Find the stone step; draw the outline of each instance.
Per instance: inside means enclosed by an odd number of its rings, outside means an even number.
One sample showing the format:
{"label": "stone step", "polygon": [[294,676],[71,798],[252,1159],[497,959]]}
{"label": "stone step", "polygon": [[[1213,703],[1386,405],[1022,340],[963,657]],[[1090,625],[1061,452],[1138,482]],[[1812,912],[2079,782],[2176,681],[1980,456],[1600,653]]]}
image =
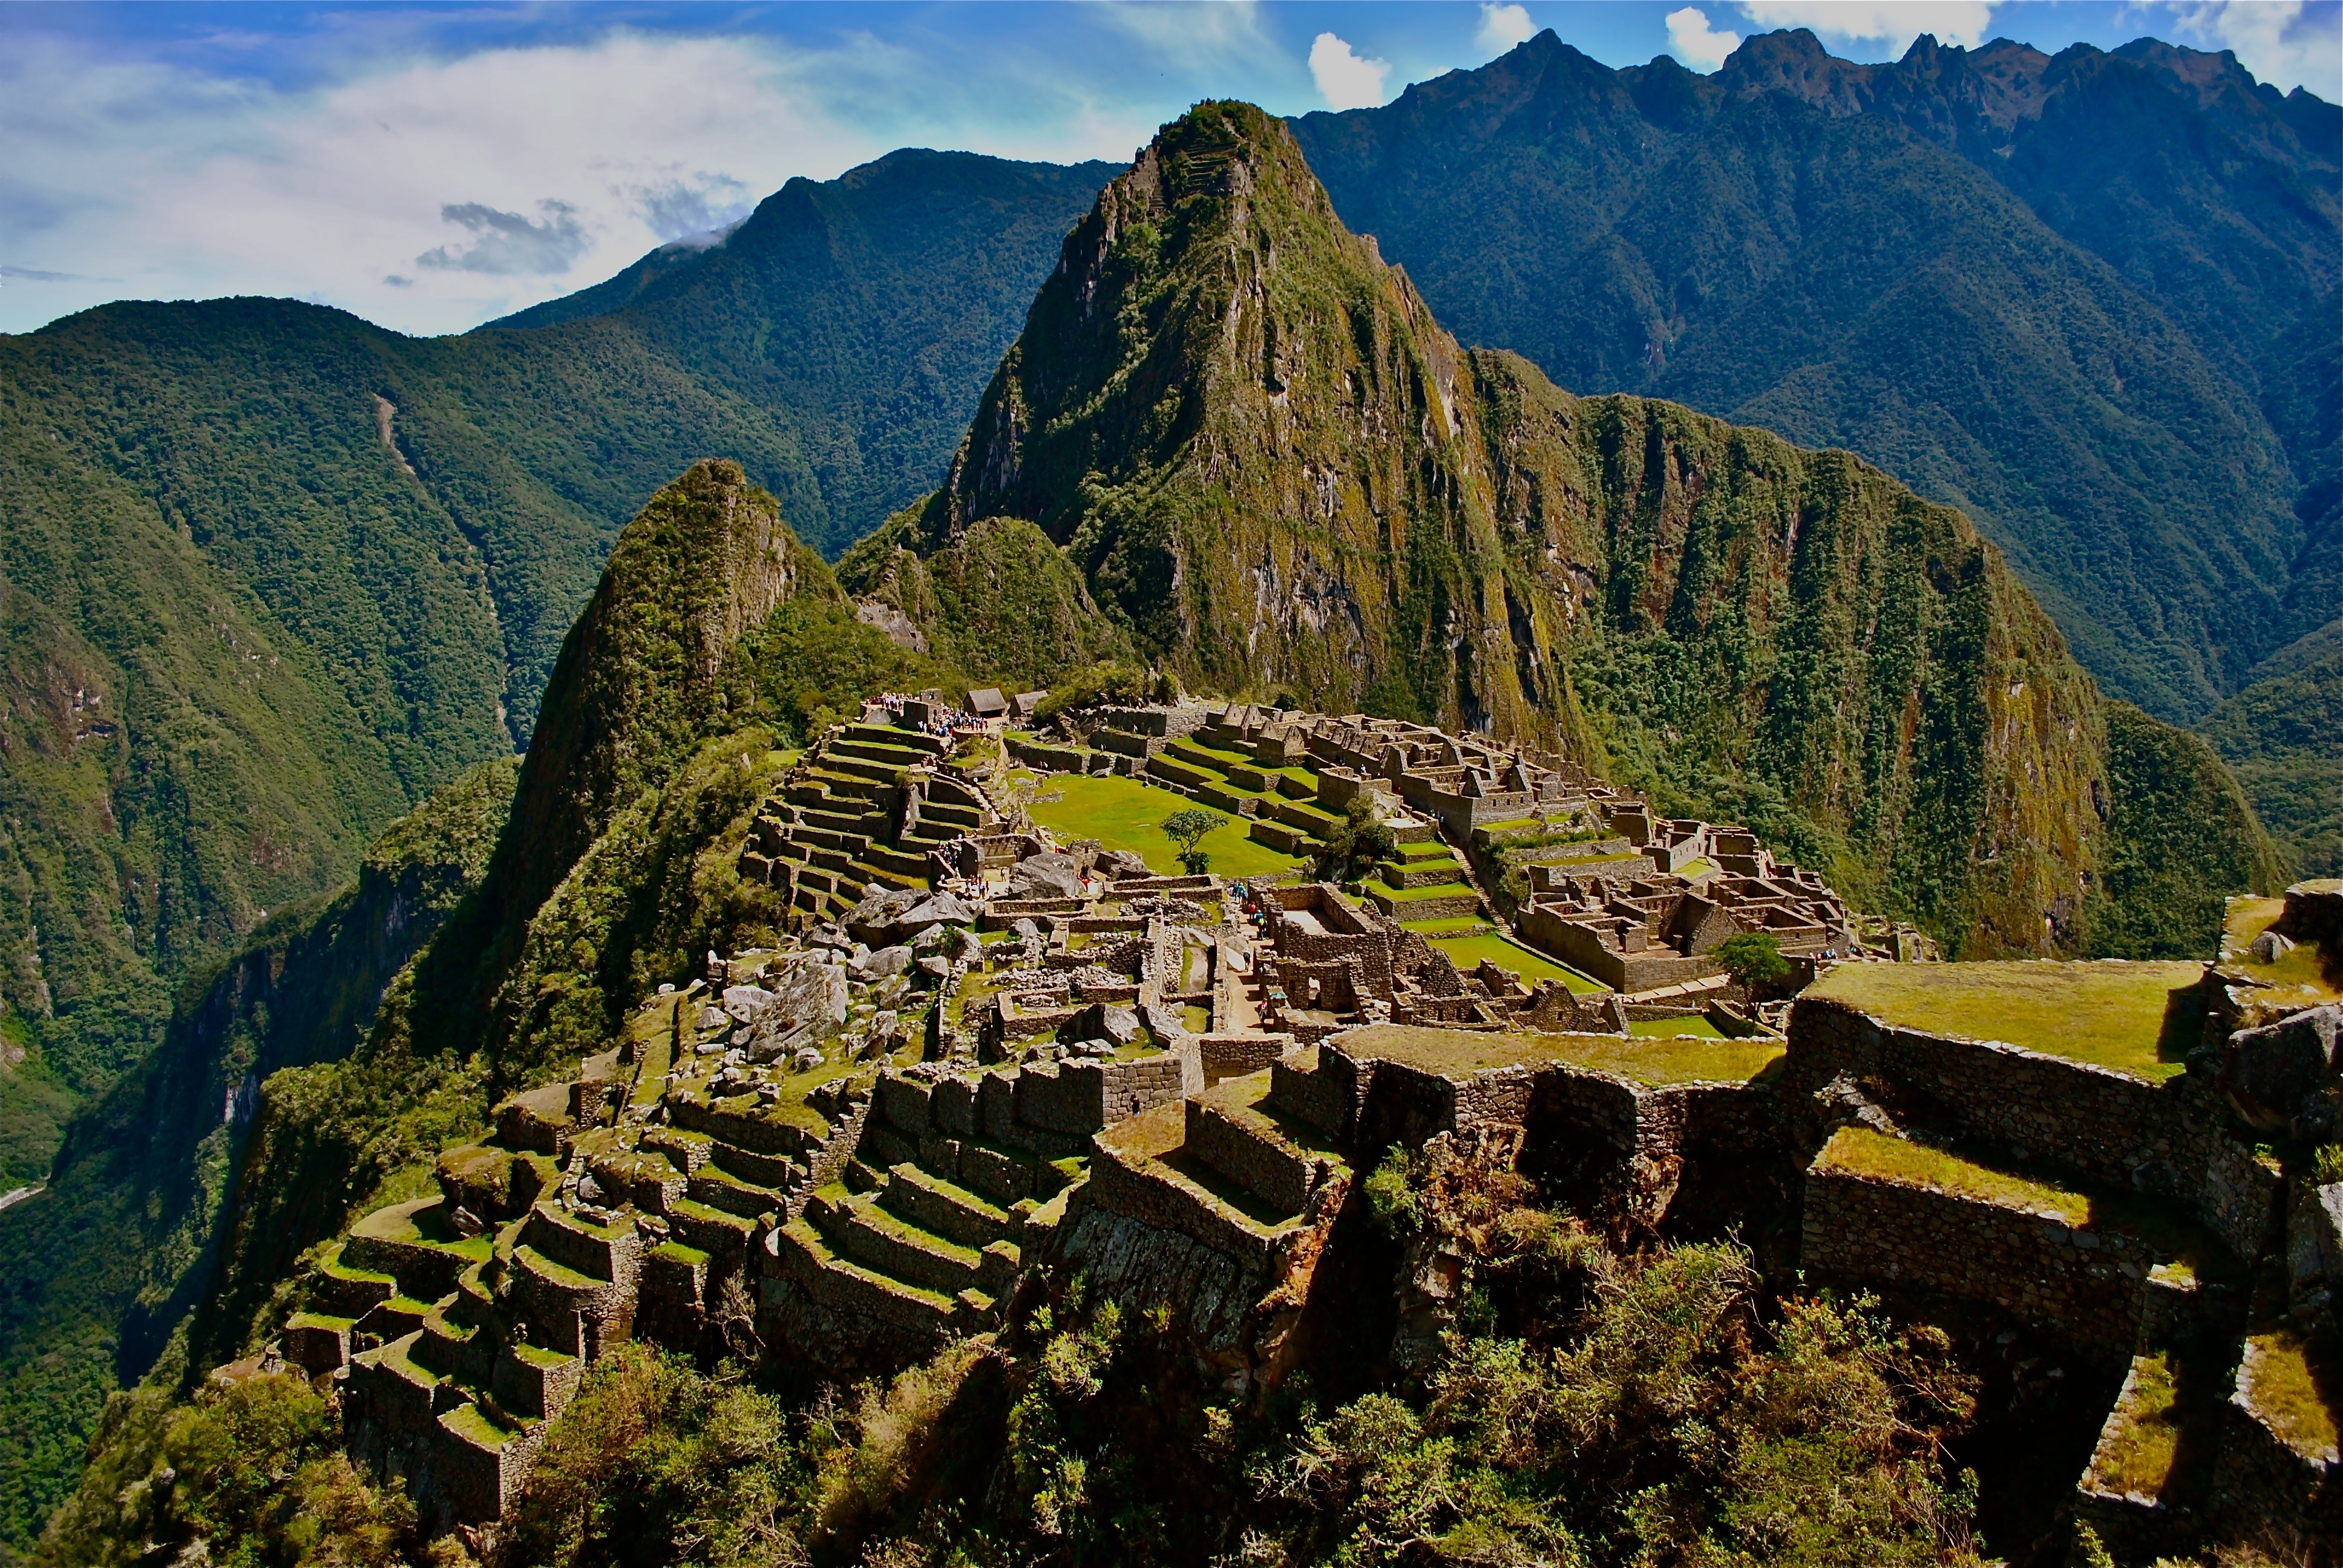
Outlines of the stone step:
{"label": "stone step", "polygon": [[688,1198],[692,1201],[749,1220],[784,1207],[782,1194],[766,1186],[743,1181],[729,1171],[711,1164],[689,1178]]}
{"label": "stone step", "polygon": [[921,879],[897,870],[882,868],[870,862],[871,851],[866,850],[866,859],[855,860],[850,868],[851,875],[860,881],[866,890],[875,884],[900,890],[909,890],[922,885]]}
{"label": "stone step", "polygon": [[956,1243],[917,1227],[879,1207],[876,1194],[850,1195],[836,1188],[816,1193],[804,1212],[837,1252],[872,1271],[948,1296],[978,1286],[984,1260],[980,1251]]}
{"label": "stone step", "polygon": [[888,1211],[909,1222],[961,1246],[979,1249],[997,1241],[1014,1241],[1019,1221],[1008,1211],[960,1186],[908,1163],[896,1165],[887,1174],[878,1200]]}
{"label": "stone step", "polygon": [[905,885],[924,885],[930,873],[928,859],[924,853],[907,851],[874,842],[868,845],[860,854],[864,863],[905,879]]}
{"label": "stone step", "polygon": [[1266,1213],[1253,1195],[1210,1167],[1185,1147],[1185,1105],[1175,1103],[1156,1107],[1096,1134],[1088,1191],[1092,1203],[1151,1224],[1174,1229],[1252,1267],[1269,1269],[1287,1240],[1302,1227],[1301,1218]]}
{"label": "stone step", "polygon": [[975,832],[983,826],[984,815],[978,808],[953,804],[930,798],[920,806],[920,820],[930,820],[958,828],[964,832]]}
{"label": "stone step", "polygon": [[817,1294],[830,1299],[828,1304],[870,1309],[870,1316],[940,1333],[951,1330],[963,1316],[963,1308],[953,1295],[920,1287],[867,1268],[839,1252],[809,1220],[791,1221],[776,1236],[776,1251],[785,1272],[805,1278]]}
{"label": "stone step", "polygon": [[942,756],[948,747],[944,739],[920,731],[887,726],[856,723],[847,726],[841,733],[840,739],[924,753],[930,758]]}
{"label": "stone step", "polygon": [[[811,859],[818,864],[830,864],[820,858],[824,853],[851,857],[860,855],[870,842],[870,834],[859,827],[834,827],[808,822],[795,829],[792,841],[808,847]],[[875,819],[863,825],[876,826]]]}
{"label": "stone step", "polygon": [[1268,1069],[1224,1081],[1185,1102],[1184,1148],[1203,1165],[1249,1192],[1264,1211],[1284,1216],[1300,1215],[1319,1186],[1348,1169],[1341,1155],[1315,1129],[1268,1109],[1273,1073]]}
{"label": "stone step", "polygon": [[849,759],[875,763],[897,770],[933,764],[934,753],[905,748],[888,742],[849,737],[833,743],[824,753],[826,764],[835,766],[837,762]]}
{"label": "stone step", "polygon": [[689,1197],[673,1204],[667,1217],[676,1239],[717,1259],[738,1260],[744,1256],[748,1240],[755,1227],[754,1219],[735,1214]]}
{"label": "stone step", "polygon": [[881,785],[894,785],[898,780],[898,776],[907,770],[909,764],[875,760],[859,755],[840,755],[834,748],[832,752],[825,756],[823,766],[825,770]]}

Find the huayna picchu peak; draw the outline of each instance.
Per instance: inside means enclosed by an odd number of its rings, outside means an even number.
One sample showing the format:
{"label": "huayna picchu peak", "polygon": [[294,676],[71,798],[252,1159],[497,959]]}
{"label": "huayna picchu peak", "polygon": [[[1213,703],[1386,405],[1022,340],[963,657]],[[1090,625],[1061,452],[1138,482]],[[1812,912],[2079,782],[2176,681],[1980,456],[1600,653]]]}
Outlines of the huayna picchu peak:
{"label": "huayna picchu peak", "polygon": [[[1921,921],[1969,954],[2146,950],[2174,898],[2204,927],[2232,869],[2268,884],[2273,859],[2249,811],[2202,743],[2104,701],[2040,609],[1966,520],[1843,452],[1814,453],[1648,398],[1574,398],[1515,355],[1460,347],[1370,239],[1345,231],[1286,125],[1245,105],[1205,104],[1166,129],[1075,228],[989,388],[941,490],[848,552],[842,584],[917,618],[945,607],[900,591],[905,580],[969,571],[1002,518],[1036,525],[1063,550],[1071,584],[1043,569],[1008,595],[1092,599],[1143,654],[1192,685],[1370,710],[1608,756],[1676,804],[1763,818],[1871,904]],[[2182,820],[2208,824],[2221,847],[2191,867],[2162,846]],[[2120,777],[2134,752],[2109,743],[2110,728],[2158,736],[2151,777]],[[971,652],[975,672],[1033,682],[1047,670],[990,667]],[[941,645],[967,640],[948,620],[922,635]]]}
{"label": "huayna picchu peak", "polygon": [[[463,338],[409,341],[277,301],[222,307],[248,348],[191,380],[208,307],[116,307],[15,345],[39,395],[0,389],[0,464],[89,479],[41,491],[39,550],[1,548],[0,783],[54,775],[146,855],[157,801],[231,835],[243,862],[122,860],[124,909],[164,930],[190,888],[287,895],[246,941],[217,914],[163,992],[81,955],[51,1010],[93,1028],[110,984],[156,1043],[88,1081],[45,1179],[0,1195],[0,1564],[793,1565],[1191,1564],[2337,1568],[2343,1509],[2343,884],[2292,869],[2332,812],[2315,776],[2275,844],[2255,809],[2321,759],[2335,650],[2272,563],[2328,524],[2269,509],[2317,457],[2291,403],[2240,436],[2185,354],[2092,362],[2105,407],[2132,419],[2121,381],[2234,464],[2236,530],[2172,579],[2262,586],[2187,611],[2106,687],[2069,645],[2077,571],[1932,467],[1755,404],[1643,396],[1716,358],[1717,215],[1749,223],[1745,271],[1797,221],[1845,242],[1810,189],[1935,169],[1939,205],[2002,221],[2075,115],[2120,100],[2292,168],[2322,167],[2327,108],[2185,52],[1941,48],[1854,65],[1802,32],[1750,38],[1715,73],[1599,66],[1548,33],[1373,109],[1291,120],[1215,97],[1167,122],[1120,172],[911,151],[780,192],[745,221]],[[1679,239],[1641,379],[1548,376],[1573,330],[1472,344],[1519,294],[1540,206],[1588,202],[1570,160],[1617,167],[1557,266],[1604,253],[1626,292]],[[160,771],[135,648],[92,633],[106,544],[169,589],[173,691],[236,688],[214,771],[198,728]],[[54,859],[0,886],[0,1107],[19,1115],[18,1065],[78,1034],[19,1027],[51,889],[101,885]],[[99,417],[198,384],[206,441],[257,457],[232,528],[168,420]],[[2010,296],[2018,337],[2128,286],[2064,257]],[[334,553],[334,487],[373,498],[367,551],[303,578],[287,561]],[[2234,692],[2199,737],[2111,693],[2186,690]],[[1428,219],[1512,168],[1519,202],[1479,233]],[[1838,320],[1768,321],[1735,325],[1752,364]],[[431,657],[331,665],[332,623]],[[2112,517],[2204,453],[2125,467]],[[187,642],[216,561],[236,561],[210,623],[226,655]],[[2276,406],[2318,379],[2237,348]],[[0,852],[42,830],[24,791],[0,795]],[[1655,212],[1634,160],[1683,173],[1678,211]],[[2061,221],[2139,236],[2130,196]],[[170,376],[93,346],[133,327]],[[1918,403],[1896,406],[1981,463],[1976,440]],[[255,793],[237,781],[307,747],[307,769]],[[1845,276],[1907,254],[1892,224]],[[358,879],[298,902],[337,853]],[[298,328],[298,375],[265,347]]]}

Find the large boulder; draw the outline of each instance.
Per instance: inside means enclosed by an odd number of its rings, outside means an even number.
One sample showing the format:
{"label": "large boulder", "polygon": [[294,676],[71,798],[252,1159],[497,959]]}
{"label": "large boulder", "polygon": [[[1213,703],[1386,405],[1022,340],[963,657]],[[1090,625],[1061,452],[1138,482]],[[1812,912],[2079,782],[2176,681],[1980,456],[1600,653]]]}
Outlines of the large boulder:
{"label": "large boulder", "polygon": [[1100,875],[1110,879],[1149,877],[1154,874],[1142,857],[1131,850],[1116,849],[1103,852],[1098,859],[1095,868]]}
{"label": "large boulder", "polygon": [[948,892],[923,896],[920,901],[907,909],[899,918],[894,926],[893,940],[898,942],[909,942],[923,932],[940,926],[973,926],[977,914],[964,900]]}
{"label": "large boulder", "polygon": [[896,940],[894,933],[904,914],[930,897],[925,890],[880,887],[871,889],[845,918],[847,931],[856,940],[874,949],[889,946]]}
{"label": "large boulder", "polygon": [[2324,1135],[2333,1117],[2330,1091],[2337,1087],[2338,1047],[2343,1045],[2343,1007],[2332,1004],[2300,1012],[2272,1025],[2237,1032],[2227,1043],[2217,1081],[2242,1118],[2258,1131],[2311,1136]]}
{"label": "large boulder", "polygon": [[1081,862],[1070,854],[1046,851],[1020,859],[1009,873],[1011,889],[1021,897],[1039,899],[1076,899],[1082,895],[1083,871]]}
{"label": "large boulder", "polygon": [[846,969],[812,953],[800,953],[785,967],[765,975],[769,997],[747,1021],[747,1033],[739,1047],[748,1060],[760,1063],[776,1060],[833,1038],[844,1026],[850,1007]]}

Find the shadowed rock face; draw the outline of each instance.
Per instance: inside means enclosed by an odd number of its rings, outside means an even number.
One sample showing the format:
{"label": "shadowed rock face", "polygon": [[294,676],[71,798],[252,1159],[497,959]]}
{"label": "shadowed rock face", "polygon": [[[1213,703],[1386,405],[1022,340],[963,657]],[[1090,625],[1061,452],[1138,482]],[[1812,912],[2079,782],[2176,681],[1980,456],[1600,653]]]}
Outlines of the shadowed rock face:
{"label": "shadowed rock face", "polygon": [[1206,104],[1167,127],[1075,229],[990,387],[943,489],[883,535],[885,550],[948,561],[1001,518],[1029,520],[1060,546],[1083,592],[1146,654],[1197,686],[1277,694],[1332,712],[1363,708],[1625,760],[1697,800],[1721,786],[1741,813],[1772,800],[1812,834],[1798,851],[1862,903],[1914,916],[1973,954],[2046,950],[2083,941],[2112,793],[2104,706],[2047,618],[1966,520],[1843,453],[1816,453],[1642,397],[1574,398],[1515,355],[1460,348],[1371,239],[1346,232],[1287,126],[1242,104]]}

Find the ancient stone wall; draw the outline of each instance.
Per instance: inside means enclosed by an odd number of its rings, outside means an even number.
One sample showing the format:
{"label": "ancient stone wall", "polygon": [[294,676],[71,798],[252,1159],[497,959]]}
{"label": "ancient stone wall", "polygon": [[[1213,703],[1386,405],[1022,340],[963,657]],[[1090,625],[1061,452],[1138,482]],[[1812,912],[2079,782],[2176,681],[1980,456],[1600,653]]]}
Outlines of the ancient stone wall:
{"label": "ancient stone wall", "polygon": [[2119,1232],[2089,1231],[2051,1217],[1915,1186],[1823,1168],[1806,1177],[1800,1265],[1813,1281],[1950,1296],[1998,1307],[2029,1325],[2060,1335],[2087,1355],[2110,1362],[2129,1359],[2139,1341],[2147,1278],[2155,1258],[2147,1244]]}
{"label": "ancient stone wall", "polygon": [[1811,1093],[1842,1074],[1859,1084],[1875,1081],[1895,1084],[1930,1125],[1956,1138],[1995,1145],[2019,1161],[2050,1162],[2089,1182],[2200,1201],[2214,1133],[2213,1106],[2186,1077],[2153,1083],[2118,1071],[1999,1043],[1944,1036],[1893,1026],[1835,1001],[1800,998],[1792,1014],[1785,1086],[1792,1094]]}

